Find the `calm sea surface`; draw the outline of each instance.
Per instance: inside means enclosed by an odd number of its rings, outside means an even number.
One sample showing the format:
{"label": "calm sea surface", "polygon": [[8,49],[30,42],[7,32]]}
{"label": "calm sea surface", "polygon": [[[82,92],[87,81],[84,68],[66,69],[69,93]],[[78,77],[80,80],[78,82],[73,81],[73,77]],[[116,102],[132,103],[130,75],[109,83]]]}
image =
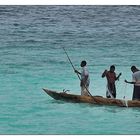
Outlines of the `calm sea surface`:
{"label": "calm sea surface", "polygon": [[101,78],[101,74],[105,69],[109,69],[109,66],[113,64],[116,66],[116,73],[122,72],[120,79],[116,84],[117,88],[117,98],[122,99],[125,95],[127,99],[132,99],[132,94],[133,86],[124,84],[124,79],[131,80],[131,73],[130,69],[131,65],[137,65],[140,69],[140,6],[55,6],[0,6],[0,134],[140,134],[140,108],[126,108],[103,106],[97,106],[86,104],[80,104],[68,103],[54,100],[42,91],[42,88],[47,88],[59,91],[66,89],[70,90],[70,93],[80,94],[79,81],[67,59],[62,47],[65,47],[76,69],[80,70],[80,65],[81,60],[87,60],[91,80],[90,89],[92,95],[99,95],[105,97],[106,87],[106,79]]}

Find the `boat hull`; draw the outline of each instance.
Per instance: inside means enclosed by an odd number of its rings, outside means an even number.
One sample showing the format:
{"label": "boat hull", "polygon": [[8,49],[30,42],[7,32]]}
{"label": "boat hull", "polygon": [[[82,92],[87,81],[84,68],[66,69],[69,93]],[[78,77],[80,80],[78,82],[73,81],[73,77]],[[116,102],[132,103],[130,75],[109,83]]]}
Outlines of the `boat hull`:
{"label": "boat hull", "polygon": [[101,96],[84,96],[72,94],[68,94],[64,92],[58,92],[51,90],[47,89],[43,89],[45,92],[46,93],[50,96],[56,100],[62,100],[68,102],[83,103],[87,103],[99,105],[108,105],[113,106],[128,107],[140,107],[140,101],[134,100],[129,100],[125,101],[127,100],[115,99],[105,98]]}

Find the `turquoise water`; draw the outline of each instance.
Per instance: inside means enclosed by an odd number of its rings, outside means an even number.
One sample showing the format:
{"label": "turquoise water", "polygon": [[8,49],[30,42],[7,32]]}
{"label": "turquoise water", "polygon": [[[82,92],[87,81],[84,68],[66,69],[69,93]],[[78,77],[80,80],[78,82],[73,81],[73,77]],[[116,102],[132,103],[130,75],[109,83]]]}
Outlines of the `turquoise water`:
{"label": "turquoise water", "polygon": [[122,99],[124,95],[127,99],[131,99],[133,86],[124,84],[124,79],[131,80],[131,73],[130,69],[131,65],[135,65],[140,68],[139,60],[140,60],[140,40],[140,6],[54,6],[0,6],[0,91],[0,134],[140,134],[140,108],[124,108],[104,106],[96,106],[87,104],[69,103],[60,101],[56,101],[43,92],[42,89],[46,87],[57,91],[61,91],[64,89],[69,89],[71,93],[80,94],[79,81],[72,69],[62,48],[65,47],[76,69],[80,70],[80,65],[81,60],[87,60],[90,73],[91,84],[90,89],[92,95],[100,95],[105,97],[106,85],[106,79],[102,79],[101,75],[104,69],[108,69],[110,65],[114,64],[116,67],[116,73],[122,72],[121,80],[116,83],[117,89],[117,98]]}

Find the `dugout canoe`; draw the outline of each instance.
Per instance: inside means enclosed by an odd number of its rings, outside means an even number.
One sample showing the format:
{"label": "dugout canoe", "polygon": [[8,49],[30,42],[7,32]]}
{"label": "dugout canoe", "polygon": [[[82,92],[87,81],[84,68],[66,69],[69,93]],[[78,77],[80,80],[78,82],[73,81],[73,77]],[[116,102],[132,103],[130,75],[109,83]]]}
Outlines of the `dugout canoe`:
{"label": "dugout canoe", "polygon": [[43,87],[43,89],[45,92],[46,93],[50,96],[56,100],[62,100],[67,102],[82,103],[88,103],[98,105],[107,105],[112,106],[127,107],[140,107],[140,100],[131,100],[115,99],[105,98],[101,96],[84,96],[72,94],[69,94],[63,91],[64,92],[59,92],[52,90],[46,89],[46,88],[44,89]]}

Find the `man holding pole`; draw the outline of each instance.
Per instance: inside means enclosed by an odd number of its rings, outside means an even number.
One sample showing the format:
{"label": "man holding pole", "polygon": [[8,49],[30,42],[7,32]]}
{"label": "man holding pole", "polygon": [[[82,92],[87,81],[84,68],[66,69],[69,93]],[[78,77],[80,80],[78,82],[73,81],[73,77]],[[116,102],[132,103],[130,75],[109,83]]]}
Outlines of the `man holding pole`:
{"label": "man holding pole", "polygon": [[89,90],[89,86],[90,82],[89,74],[86,64],[87,66],[87,62],[84,60],[83,62],[82,60],[80,67],[81,65],[82,70],[81,73],[76,70],[75,69],[75,73],[79,74],[80,76],[81,74],[80,88],[81,86],[81,95],[88,96],[90,96]]}
{"label": "man holding pole", "polygon": [[88,89],[89,87],[90,80],[89,77],[89,73],[86,66],[87,62],[86,61],[82,61],[81,63],[82,71],[81,73],[77,71],[72,63],[72,62],[66,51],[64,47],[62,47],[71,65],[74,71],[77,75],[80,81],[81,91],[81,95],[87,96],[91,96],[95,99],[93,100],[96,100],[95,102],[99,102],[91,95],[91,94]]}

